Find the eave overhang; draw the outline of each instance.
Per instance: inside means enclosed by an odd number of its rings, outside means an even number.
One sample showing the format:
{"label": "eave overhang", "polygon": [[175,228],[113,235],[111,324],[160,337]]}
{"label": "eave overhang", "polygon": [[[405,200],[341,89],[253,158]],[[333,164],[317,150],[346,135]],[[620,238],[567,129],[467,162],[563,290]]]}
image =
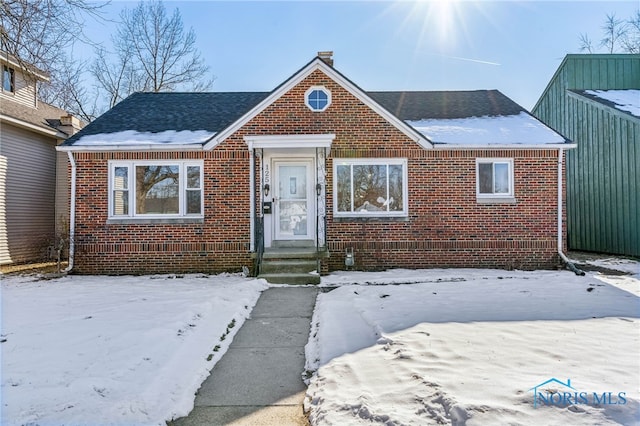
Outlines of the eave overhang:
{"label": "eave overhang", "polygon": [[48,128],[31,123],[9,116],[0,113],[0,123],[5,122],[12,125],[54,138],[63,140],[68,138],[68,135],[56,129],[52,128]]}

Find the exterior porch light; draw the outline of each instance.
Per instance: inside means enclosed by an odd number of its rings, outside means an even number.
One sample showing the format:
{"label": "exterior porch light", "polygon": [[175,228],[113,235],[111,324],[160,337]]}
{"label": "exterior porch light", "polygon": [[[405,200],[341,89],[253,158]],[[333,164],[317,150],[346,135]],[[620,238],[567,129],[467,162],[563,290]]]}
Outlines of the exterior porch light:
{"label": "exterior porch light", "polygon": [[270,190],[270,186],[269,184],[265,184],[263,188],[264,192],[264,195],[267,196],[268,196]]}
{"label": "exterior porch light", "polygon": [[322,192],[322,185],[319,183],[317,183],[316,186],[316,190],[317,196],[320,196]]}

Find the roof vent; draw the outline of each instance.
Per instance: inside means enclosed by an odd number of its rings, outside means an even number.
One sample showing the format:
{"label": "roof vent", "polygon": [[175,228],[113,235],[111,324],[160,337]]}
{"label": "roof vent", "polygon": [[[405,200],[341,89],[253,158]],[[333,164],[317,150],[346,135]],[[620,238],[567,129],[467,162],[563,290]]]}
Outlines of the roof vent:
{"label": "roof vent", "polygon": [[333,51],[319,51],[317,55],[319,58],[330,66],[333,66]]}

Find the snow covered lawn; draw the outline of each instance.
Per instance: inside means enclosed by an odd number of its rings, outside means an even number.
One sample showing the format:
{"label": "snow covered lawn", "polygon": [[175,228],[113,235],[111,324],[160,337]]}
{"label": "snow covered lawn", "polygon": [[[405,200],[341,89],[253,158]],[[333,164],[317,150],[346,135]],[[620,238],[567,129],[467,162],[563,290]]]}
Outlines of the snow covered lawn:
{"label": "snow covered lawn", "polygon": [[48,281],[34,281],[34,277],[2,277],[1,312],[1,425],[80,425],[116,424],[123,425],[164,425],[166,420],[186,415],[192,409],[196,391],[225,351],[233,337],[250,313],[260,294],[267,286],[264,282],[233,275],[205,276],[187,276],[105,277],[72,276]]}
{"label": "snow covered lawn", "polygon": [[[319,295],[314,314],[310,341],[306,349],[308,369],[316,372],[310,381],[306,404],[313,425],[350,425],[378,423],[389,425],[569,425],[640,424],[640,276],[604,276],[593,273],[581,278],[569,272],[538,271],[532,272],[457,269],[453,270],[391,271],[380,273],[337,273],[323,279],[323,285],[338,285],[338,289]],[[566,404],[543,403],[541,396],[553,402],[564,396]]]}
{"label": "snow covered lawn", "polygon": [[[637,264],[613,259],[601,265],[635,272],[635,276],[606,276],[592,273],[580,278],[569,272],[529,272],[455,269],[364,273],[345,272],[323,277],[323,285],[339,287],[319,296],[307,349],[307,368],[316,372],[309,385],[307,407],[314,425],[384,423],[388,425],[423,424],[484,425],[488,424],[561,425],[640,424],[640,271]],[[163,425],[166,420],[186,415],[193,407],[194,393],[227,348],[267,284],[235,275],[207,276],[190,275],[133,277],[71,277],[39,282],[32,277],[2,277],[0,422],[4,425],[30,424],[51,425]],[[581,403],[562,406],[534,405],[534,391],[546,396],[553,389]],[[593,403],[593,392],[601,399],[601,404]],[[551,378],[555,381],[533,389]]]}

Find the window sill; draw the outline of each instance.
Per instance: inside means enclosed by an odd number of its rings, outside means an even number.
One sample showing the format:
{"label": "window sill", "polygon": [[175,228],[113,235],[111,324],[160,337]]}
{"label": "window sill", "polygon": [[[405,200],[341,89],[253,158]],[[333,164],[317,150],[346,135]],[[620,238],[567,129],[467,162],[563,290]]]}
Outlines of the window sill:
{"label": "window sill", "polygon": [[410,217],[406,216],[334,216],[333,221],[336,222],[408,222]]}
{"label": "window sill", "polygon": [[112,218],[108,219],[106,223],[108,225],[122,225],[155,224],[200,224],[204,223],[204,218],[192,218],[182,217],[180,218]]}
{"label": "window sill", "polygon": [[517,203],[515,197],[477,197],[476,200],[478,204],[515,204]]}

